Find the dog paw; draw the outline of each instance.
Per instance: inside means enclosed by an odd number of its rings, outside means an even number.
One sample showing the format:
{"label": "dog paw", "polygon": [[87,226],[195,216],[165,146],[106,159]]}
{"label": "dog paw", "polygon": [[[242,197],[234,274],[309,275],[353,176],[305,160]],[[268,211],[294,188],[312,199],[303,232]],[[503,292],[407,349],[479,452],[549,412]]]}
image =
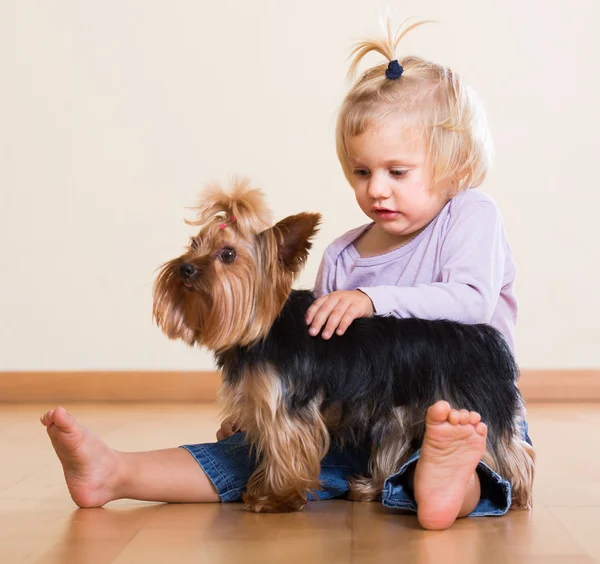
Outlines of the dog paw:
{"label": "dog paw", "polygon": [[359,476],[349,479],[349,488],[348,501],[369,502],[377,500],[382,490],[381,486],[378,487],[373,479],[363,476]]}
{"label": "dog paw", "polygon": [[252,496],[248,494],[243,494],[243,500],[245,504],[244,510],[257,513],[272,513],[295,512],[303,509],[306,504],[306,498],[301,496],[294,496],[286,498],[281,498],[262,496]]}

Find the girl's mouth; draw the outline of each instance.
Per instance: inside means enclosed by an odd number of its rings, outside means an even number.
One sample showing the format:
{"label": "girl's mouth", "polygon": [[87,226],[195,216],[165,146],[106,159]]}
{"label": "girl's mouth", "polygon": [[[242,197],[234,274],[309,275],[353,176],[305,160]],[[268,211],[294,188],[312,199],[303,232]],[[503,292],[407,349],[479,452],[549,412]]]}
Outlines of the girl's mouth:
{"label": "girl's mouth", "polygon": [[400,212],[393,211],[391,210],[380,208],[376,208],[372,211],[380,218],[386,220],[392,220],[396,218],[400,215]]}

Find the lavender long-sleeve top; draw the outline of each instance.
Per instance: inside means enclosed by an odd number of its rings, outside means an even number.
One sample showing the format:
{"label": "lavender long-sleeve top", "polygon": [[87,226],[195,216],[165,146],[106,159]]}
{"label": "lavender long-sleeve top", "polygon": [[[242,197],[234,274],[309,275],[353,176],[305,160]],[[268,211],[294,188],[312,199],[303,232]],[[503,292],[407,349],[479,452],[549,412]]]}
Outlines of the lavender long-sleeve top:
{"label": "lavender long-sleeve top", "polygon": [[499,209],[490,197],[471,188],[451,199],[434,220],[416,237],[404,246],[383,255],[365,258],[361,257],[352,243],[374,223],[367,224],[349,231],[337,239],[326,248],[318,273],[314,291],[317,297],[338,290],[361,290],[371,298],[377,316],[414,317],[426,319],[447,319],[471,324],[488,323],[502,332],[510,346],[514,351],[514,330],[517,314],[517,303],[513,291],[515,268]]}

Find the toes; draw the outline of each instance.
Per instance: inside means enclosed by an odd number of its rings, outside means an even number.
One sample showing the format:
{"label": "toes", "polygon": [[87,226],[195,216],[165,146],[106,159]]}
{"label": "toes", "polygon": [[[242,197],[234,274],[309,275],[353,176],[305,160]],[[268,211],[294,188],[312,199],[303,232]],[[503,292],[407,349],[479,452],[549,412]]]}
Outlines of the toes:
{"label": "toes", "polygon": [[460,422],[461,415],[459,411],[453,409],[449,412],[447,420],[453,425],[458,425]]}
{"label": "toes", "polygon": [[469,423],[472,425],[477,425],[481,420],[481,416],[479,413],[475,412],[470,412],[470,416]]}
{"label": "toes", "polygon": [[433,405],[428,408],[426,418],[426,423],[432,424],[436,424],[441,423],[449,419],[449,415],[452,411],[449,403],[445,401],[438,401]]}
{"label": "toes", "polygon": [[464,425],[468,424],[470,419],[470,412],[465,409],[461,409],[459,412],[459,424]]}
{"label": "toes", "polygon": [[480,422],[475,425],[475,431],[481,436],[485,437],[487,434],[487,427],[485,423]]}
{"label": "toes", "polygon": [[48,426],[53,423],[53,418],[54,410],[50,410],[41,416],[40,419],[43,425]]}
{"label": "toes", "polygon": [[[427,413],[426,422],[430,424],[442,423],[446,421],[453,425],[466,425],[470,424],[476,426],[480,424],[481,420],[481,416],[478,412],[461,409],[460,410],[452,409],[449,403],[445,401],[439,401],[428,408]],[[482,423],[483,427],[479,427],[478,433],[483,434],[487,433],[487,427]]]}
{"label": "toes", "polygon": [[61,429],[66,431],[71,429],[73,422],[72,418],[66,411],[63,407],[57,407],[54,411],[53,421],[55,425]]}

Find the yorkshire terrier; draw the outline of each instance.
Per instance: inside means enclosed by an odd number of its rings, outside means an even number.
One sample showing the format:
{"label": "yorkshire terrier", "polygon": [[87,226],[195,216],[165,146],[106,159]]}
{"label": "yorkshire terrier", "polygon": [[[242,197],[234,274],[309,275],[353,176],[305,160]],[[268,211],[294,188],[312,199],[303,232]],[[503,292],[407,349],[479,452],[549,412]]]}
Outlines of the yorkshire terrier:
{"label": "yorkshire terrier", "polygon": [[243,498],[247,508],[257,513],[302,510],[308,493],[319,489],[320,464],[333,439],[340,444],[360,444],[368,440],[372,446],[368,475],[352,477],[350,499],[365,501],[377,499],[388,476],[398,471],[420,444],[425,434],[425,410],[440,399],[455,407],[478,412],[489,428],[483,461],[513,485],[512,509],[531,508],[534,450],[521,438],[522,398],[516,385],[518,369],[510,349],[499,332],[486,324],[468,325],[450,321],[375,317],[355,319],[344,335],[327,340],[309,335],[304,314],[315,298],[310,291],[292,290],[292,284],[305,263],[322,216],[311,212],[290,216],[271,226],[270,214],[261,191],[249,188],[247,181],[237,181],[229,194],[215,187],[205,193],[195,221],[187,222],[200,228],[183,255],[162,265],[154,286],[153,318],[168,337],[211,349],[222,372],[220,398],[224,404],[224,415],[246,429],[247,437],[257,454],[260,463],[250,478]]}

